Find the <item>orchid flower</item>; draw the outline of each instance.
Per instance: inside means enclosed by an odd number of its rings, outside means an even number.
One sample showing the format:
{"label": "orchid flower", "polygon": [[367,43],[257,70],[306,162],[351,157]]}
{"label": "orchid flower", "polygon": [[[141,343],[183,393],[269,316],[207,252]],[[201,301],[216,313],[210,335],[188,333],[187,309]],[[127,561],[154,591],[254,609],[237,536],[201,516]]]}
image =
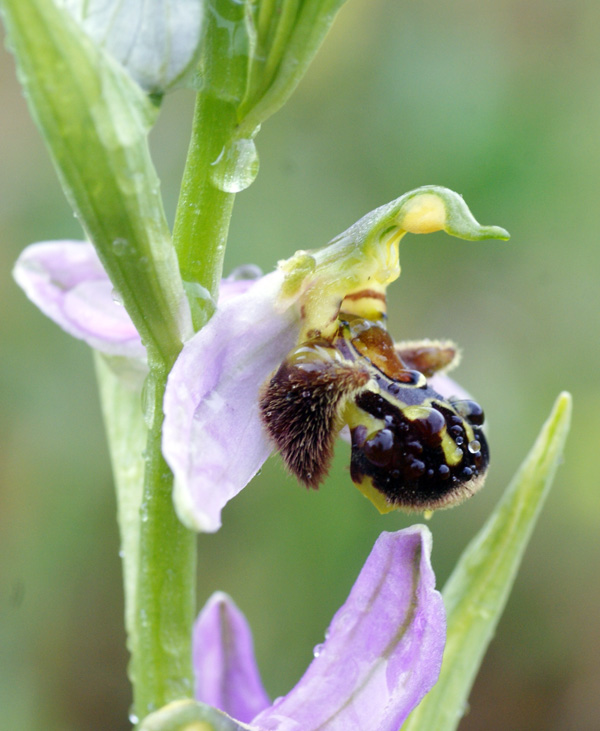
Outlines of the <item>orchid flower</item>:
{"label": "orchid flower", "polygon": [[[385,288],[400,275],[398,242],[405,233],[426,233],[442,229],[469,240],[508,236],[502,228],[480,226],[457,194],[432,186],[413,191],[372,212],[320,250],[298,252],[265,277],[239,282],[235,277],[224,280],[217,309],[209,324],[187,341],[169,376],[164,402],[163,452],[175,476],[175,503],[181,521],[196,530],[213,531],[219,528],[221,510],[255,475],[274,448],[279,450],[289,470],[306,486],[316,488],[327,473],[335,439],[342,427],[350,427],[352,447],[351,476],[356,485],[382,513],[395,509],[426,511],[455,504],[481,488],[489,459],[483,428],[483,411],[474,401],[456,396],[458,389],[446,381],[428,382],[427,378],[456,364],[457,350],[453,343],[428,342],[394,345],[386,329]],[[114,301],[111,286],[90,244],[60,242],[33,245],[18,260],[14,275],[31,299],[64,329],[105,353],[139,359],[144,349],[124,308]],[[450,387],[455,395],[442,393]]]}
{"label": "orchid flower", "polygon": [[[459,196],[439,187],[420,188],[372,212],[320,250],[298,252],[267,275],[240,279],[239,272],[224,280],[217,295],[234,195],[252,183],[259,167],[254,139],[263,122],[286,101],[302,76],[344,0],[276,3],[180,0],[123,3],[119,0],[3,0],[3,15],[28,102],[47,143],[69,201],[93,245],[83,242],[47,242],[29,247],[18,260],[14,275],[29,297],[60,326],[104,355],[96,361],[117,485],[123,554],[126,622],[134,696],[132,716],[141,731],[326,731],[454,728],[463,709],[472,679],[496,624],[564,443],[571,401],[563,395],[526,463],[486,526],[463,555],[445,590],[448,627],[444,666],[440,672],[447,622],[430,563],[431,535],[424,525],[380,536],[345,604],[336,614],[305,675],[288,695],[270,703],[259,679],[247,621],[227,596],[215,594],[201,613],[193,633],[197,701],[187,700],[192,682],[190,643],[195,604],[195,542],[173,511],[171,487],[179,519],[190,529],[215,531],[223,506],[251,480],[271,451],[278,450],[287,468],[308,488],[317,488],[327,474],[337,434],[351,439],[351,479],[380,512],[398,509],[426,512],[455,504],[481,488],[489,459],[481,408],[442,375],[457,362],[457,348],[450,342],[393,343],[386,326],[386,289],[400,274],[398,243],[405,233],[445,232],[472,240],[508,237],[503,228],[479,226]],[[164,93],[182,83],[199,89],[173,235],[169,230],[147,141]]]}
{"label": "orchid flower", "polygon": [[175,476],[175,500],[180,519],[193,529],[209,531],[219,528],[222,506],[249,482],[273,450],[277,448],[290,472],[307,487],[316,488],[327,474],[336,436],[344,426],[350,429],[352,445],[351,478],[381,513],[396,509],[427,511],[456,504],[481,487],[489,458],[481,408],[471,399],[444,397],[426,379],[456,363],[457,349],[450,343],[423,342],[394,345],[386,329],[386,287],[400,275],[398,243],[405,233],[427,233],[440,230],[471,240],[509,237],[503,229],[478,225],[460,196],[444,188],[429,186],[411,192],[368,214],[322,249],[298,252],[237,297],[225,301],[207,325],[186,343],[169,377],[164,403],[163,452]]}
{"label": "orchid flower", "polygon": [[165,719],[170,715],[196,714],[196,720],[209,720],[217,730],[219,715],[206,706],[217,708],[248,728],[258,731],[345,731],[350,728],[365,731],[397,731],[408,715],[435,683],[440,670],[445,640],[445,616],[441,595],[435,589],[435,578],[430,564],[431,534],[424,525],[416,525],[404,530],[380,535],[346,601],[335,615],[325,635],[325,642],[315,647],[313,660],[299,682],[288,694],[271,704],[262,686],[253,652],[251,632],[244,616],[228,596],[219,592],[211,597],[197,619],[194,630],[194,664],[196,679],[196,699],[205,707],[193,703],[173,704],[148,717],[141,729],[166,728]]}

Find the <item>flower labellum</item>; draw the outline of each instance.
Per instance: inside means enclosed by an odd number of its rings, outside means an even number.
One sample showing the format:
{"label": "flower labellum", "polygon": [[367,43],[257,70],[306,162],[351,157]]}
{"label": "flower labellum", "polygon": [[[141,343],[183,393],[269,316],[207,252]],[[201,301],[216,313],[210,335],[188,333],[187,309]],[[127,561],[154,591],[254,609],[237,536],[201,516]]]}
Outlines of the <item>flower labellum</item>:
{"label": "flower labellum", "polygon": [[[337,433],[345,426],[350,427],[352,448],[351,477],[359,489],[384,513],[394,509],[425,511],[455,505],[481,488],[490,457],[482,428],[484,418],[482,408],[474,401],[442,396],[428,382],[427,378],[456,364],[458,350],[450,343],[422,342],[395,346],[386,329],[386,286],[399,275],[398,242],[405,232],[426,233],[443,228],[466,238],[507,237],[502,229],[479,227],[458,195],[441,188],[426,188],[409,194],[365,217],[324,249],[313,253],[302,252],[279,266],[293,276],[299,269],[302,293],[299,297],[301,324],[299,345],[291,351],[262,389],[260,404],[262,422],[289,470],[307,487],[317,488],[327,474]],[[305,279],[302,274],[307,268],[311,271]]]}
{"label": "flower labellum", "polygon": [[[292,351],[264,389],[261,401],[261,414],[266,427],[291,472],[306,486],[316,488],[327,474],[336,436],[343,424],[350,427],[352,442],[351,475],[356,485],[383,513],[397,508],[407,510],[430,510],[455,504],[481,488],[488,463],[488,446],[482,430],[483,412],[476,402],[447,399],[430,387],[424,374],[411,366],[418,365],[418,357],[411,362],[412,352],[395,349],[382,319],[372,320],[345,313],[342,303],[339,327],[331,339],[315,338]],[[429,349],[437,360],[444,361],[436,345]]]}

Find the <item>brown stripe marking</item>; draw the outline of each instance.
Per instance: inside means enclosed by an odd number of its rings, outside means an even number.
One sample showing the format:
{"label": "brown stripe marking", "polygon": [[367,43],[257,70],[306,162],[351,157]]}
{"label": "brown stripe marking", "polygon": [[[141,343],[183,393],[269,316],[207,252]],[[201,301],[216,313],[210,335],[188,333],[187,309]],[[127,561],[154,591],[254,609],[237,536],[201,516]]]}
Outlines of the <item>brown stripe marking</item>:
{"label": "brown stripe marking", "polygon": [[367,298],[380,300],[384,302],[386,301],[386,296],[382,293],[374,290],[366,289],[346,295],[344,299],[347,300],[353,300],[351,301]]}

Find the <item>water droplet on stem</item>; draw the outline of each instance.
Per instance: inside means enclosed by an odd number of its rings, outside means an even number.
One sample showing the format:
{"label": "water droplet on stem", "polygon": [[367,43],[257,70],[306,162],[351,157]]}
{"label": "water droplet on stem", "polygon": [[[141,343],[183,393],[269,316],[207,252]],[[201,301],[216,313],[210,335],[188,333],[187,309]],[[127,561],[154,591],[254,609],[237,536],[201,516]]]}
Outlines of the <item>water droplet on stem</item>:
{"label": "water droplet on stem", "polygon": [[247,188],[257,176],[259,167],[259,159],[254,141],[250,139],[234,139],[224,146],[216,160],[211,165],[210,177],[212,182],[218,189],[228,193],[237,193]]}

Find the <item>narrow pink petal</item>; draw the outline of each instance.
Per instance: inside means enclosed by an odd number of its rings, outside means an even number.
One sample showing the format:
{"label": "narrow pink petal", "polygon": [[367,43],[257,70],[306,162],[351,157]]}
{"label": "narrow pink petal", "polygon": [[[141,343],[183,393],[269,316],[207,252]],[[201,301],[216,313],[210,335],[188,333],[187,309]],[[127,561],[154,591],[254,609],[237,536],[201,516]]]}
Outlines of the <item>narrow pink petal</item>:
{"label": "narrow pink petal", "polygon": [[195,530],[214,531],[220,527],[223,506],[244,487],[260,468],[271,451],[259,417],[258,398],[260,387],[295,344],[299,329],[298,319],[293,308],[277,313],[275,306],[283,275],[276,271],[253,283],[245,292],[222,300],[216,312],[207,325],[186,343],[169,376],[164,403],[163,453],[175,476],[175,504],[182,522]]}
{"label": "narrow pink petal", "polygon": [[363,568],[346,602],[334,616],[324,643],[316,649],[315,658],[300,681],[290,693],[259,714],[251,724],[262,731],[347,731],[354,728],[363,731],[397,731],[410,712],[438,680],[445,641],[445,614],[441,596],[435,589],[435,578],[430,564],[431,534],[425,526],[417,525],[403,531],[381,534]]}
{"label": "narrow pink petal", "polygon": [[141,358],[145,358],[145,351],[138,334],[124,307],[118,303],[111,284],[98,258],[94,248],[90,243],[79,241],[54,241],[34,244],[25,249],[17,261],[14,270],[14,277],[29,298],[45,314],[71,335],[86,342],[92,347],[107,354]]}
{"label": "narrow pink petal", "polygon": [[197,700],[215,707],[242,722],[248,722],[271,703],[262,685],[254,654],[251,630],[243,614],[227,594],[216,592],[209,600],[198,617],[193,630],[193,661],[196,680],[195,695]]}

